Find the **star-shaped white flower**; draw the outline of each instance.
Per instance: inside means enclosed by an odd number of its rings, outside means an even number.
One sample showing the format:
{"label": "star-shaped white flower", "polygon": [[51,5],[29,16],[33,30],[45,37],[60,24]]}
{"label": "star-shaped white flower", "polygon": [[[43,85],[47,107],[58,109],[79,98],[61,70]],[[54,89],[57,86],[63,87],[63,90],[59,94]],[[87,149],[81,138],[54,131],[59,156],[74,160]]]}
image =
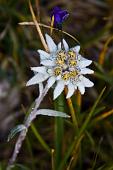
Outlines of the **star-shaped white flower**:
{"label": "star-shaped white flower", "polygon": [[51,37],[47,34],[46,35],[46,40],[50,53],[48,53],[42,50],[38,50],[38,51],[40,55],[40,62],[41,66],[37,67],[31,67],[31,70],[35,72],[34,73],[35,75],[28,81],[26,85],[29,86],[29,85],[38,84],[47,80],[48,88],[52,87],[55,83],[56,85],[54,91],[54,99],[56,99],[63,91],[66,85],[68,89],[68,92],[66,98],[70,98],[73,94],[77,88],[78,88],[81,94],[84,94],[85,90],[85,87],[91,87],[95,84],[92,82],[83,75],[89,74],[93,74],[95,72],[87,67],[93,62],[90,60],[86,59],[79,54],[80,48],[80,46],[76,46],[70,49],[67,43],[63,38],[63,41],[64,49],[61,48],[61,42],[57,45],[56,45]]}

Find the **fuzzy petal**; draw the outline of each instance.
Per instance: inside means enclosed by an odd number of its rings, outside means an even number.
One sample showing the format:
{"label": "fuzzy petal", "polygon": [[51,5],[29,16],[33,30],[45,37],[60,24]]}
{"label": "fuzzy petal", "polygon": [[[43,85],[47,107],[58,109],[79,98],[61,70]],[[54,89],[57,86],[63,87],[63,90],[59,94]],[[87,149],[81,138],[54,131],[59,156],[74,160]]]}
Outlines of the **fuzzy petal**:
{"label": "fuzzy petal", "polygon": [[80,46],[78,45],[70,49],[76,52],[77,53],[79,53],[80,49]]}
{"label": "fuzzy petal", "polygon": [[54,60],[44,60],[40,62],[42,63],[41,64],[45,66],[55,66],[55,64]]}
{"label": "fuzzy petal", "polygon": [[56,80],[60,80],[61,79],[61,75],[60,75],[56,77]]}
{"label": "fuzzy petal", "polygon": [[80,72],[80,73],[84,75],[87,74],[93,74],[94,72],[94,71],[88,68],[82,68]]}
{"label": "fuzzy petal", "polygon": [[82,95],[85,93],[85,88],[82,82],[78,82],[77,85],[79,90]]}
{"label": "fuzzy petal", "polygon": [[[79,54],[77,57],[78,57],[78,61],[81,62],[88,63],[86,64],[87,66],[90,65],[92,62],[92,60],[87,59],[83,57]],[[85,65],[85,67],[86,67],[86,66]]]}
{"label": "fuzzy petal", "polygon": [[66,98],[70,98],[73,94],[75,90],[74,85],[70,83],[69,82],[68,88],[68,92]]}
{"label": "fuzzy petal", "polygon": [[49,78],[47,82],[48,84],[48,88],[52,87],[52,86],[55,82],[55,77],[53,76]]}
{"label": "fuzzy petal", "polygon": [[92,60],[88,60],[87,59],[79,61],[78,65],[80,68],[84,68],[88,66],[92,63]]}
{"label": "fuzzy petal", "polygon": [[26,86],[28,86],[32,85],[37,84],[44,81],[48,78],[48,74],[43,74],[39,73],[37,74],[30,79],[27,83]]}
{"label": "fuzzy petal", "polygon": [[65,86],[63,81],[61,80],[60,82],[59,80],[55,88],[54,93],[54,100],[61,94],[64,89]]}
{"label": "fuzzy petal", "polygon": [[58,50],[61,50],[61,43],[62,42],[58,43]]}
{"label": "fuzzy petal", "polygon": [[57,47],[52,38],[47,34],[45,34],[46,39],[48,47],[49,47],[50,52],[55,52],[57,49]]}
{"label": "fuzzy petal", "polygon": [[43,67],[31,67],[31,69],[32,71],[44,74],[46,73],[46,67],[42,66]]}
{"label": "fuzzy petal", "polygon": [[66,51],[70,50],[69,49],[69,47],[66,41],[65,40],[64,38],[63,40],[63,44]]}
{"label": "fuzzy petal", "polygon": [[93,87],[94,85],[94,83],[85,77],[83,75],[82,81],[85,87]]}
{"label": "fuzzy petal", "polygon": [[42,50],[37,50],[40,55],[40,59],[42,60],[49,59],[50,58],[50,54],[49,54],[46,52]]}

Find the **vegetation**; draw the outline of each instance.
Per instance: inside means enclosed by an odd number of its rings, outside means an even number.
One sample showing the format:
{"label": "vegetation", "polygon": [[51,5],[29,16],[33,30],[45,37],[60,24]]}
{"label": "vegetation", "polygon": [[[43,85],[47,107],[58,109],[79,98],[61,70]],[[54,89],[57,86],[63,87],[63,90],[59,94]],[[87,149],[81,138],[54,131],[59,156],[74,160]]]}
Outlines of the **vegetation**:
{"label": "vegetation", "polygon": [[[66,91],[54,102],[52,97],[53,93],[52,88],[49,92],[41,104],[40,108],[45,108],[58,110],[67,113],[72,117],[68,119],[42,116],[37,117],[30,127],[17,159],[14,167],[11,168],[14,170],[50,170],[48,169],[57,170],[113,170],[113,100],[112,102],[113,94],[113,43],[113,4],[112,0],[85,0],[74,1],[62,0],[58,1],[40,0],[32,0],[31,3],[38,22],[50,27],[51,23],[50,14],[54,6],[59,6],[69,12],[69,16],[63,25],[63,31],[64,31],[73,36],[80,42],[81,52],[86,58],[93,60],[93,64],[89,67],[95,71],[95,73],[89,77],[95,83],[94,87],[87,89],[85,94],[82,97],[78,91],[69,99],[67,101],[65,97]],[[39,66],[39,55],[36,50],[44,48],[41,42],[35,26],[33,25],[20,25],[19,22],[32,22],[33,20],[29,7],[28,1],[22,0],[17,1],[13,0],[0,0],[0,83],[0,170],[5,170],[7,166],[8,161],[12,154],[18,135],[14,136],[8,143],[7,139],[10,132],[16,125],[22,124],[25,117],[30,113],[33,103],[39,94],[37,84],[36,86],[26,87],[26,82],[32,77],[32,73],[30,70],[30,66]],[[72,47],[79,43],[74,39],[66,34],[62,35]],[[53,30],[52,36],[56,42],[60,41],[61,33],[57,30]],[[46,33],[50,34],[50,29],[45,27],[41,26],[44,35]]]}

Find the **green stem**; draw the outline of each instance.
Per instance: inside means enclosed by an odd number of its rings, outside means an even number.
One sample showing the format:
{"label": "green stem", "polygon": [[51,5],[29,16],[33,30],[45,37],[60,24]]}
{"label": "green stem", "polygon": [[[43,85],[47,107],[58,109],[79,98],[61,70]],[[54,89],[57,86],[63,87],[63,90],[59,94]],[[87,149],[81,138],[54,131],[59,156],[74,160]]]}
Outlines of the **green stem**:
{"label": "green stem", "polygon": [[[61,163],[62,157],[62,149],[63,143],[64,127],[64,122],[63,118],[59,117],[58,117],[56,118],[55,119],[55,169],[57,169],[59,164]],[[64,112],[64,96],[62,93],[55,101],[54,103],[55,107],[56,110]]]}

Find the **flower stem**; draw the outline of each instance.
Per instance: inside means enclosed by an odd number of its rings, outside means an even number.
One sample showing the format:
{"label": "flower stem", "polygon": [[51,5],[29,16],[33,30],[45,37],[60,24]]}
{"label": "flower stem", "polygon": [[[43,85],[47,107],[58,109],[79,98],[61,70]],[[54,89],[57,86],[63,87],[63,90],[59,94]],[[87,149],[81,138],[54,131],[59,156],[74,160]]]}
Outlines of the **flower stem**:
{"label": "flower stem", "polygon": [[[62,157],[63,140],[64,128],[64,122],[63,118],[59,117],[60,118],[55,118],[55,149],[56,147],[55,152],[55,166],[57,170],[59,164],[61,163]],[[55,109],[59,111],[63,111],[64,113],[64,96],[62,93],[55,101],[54,106],[55,104]]]}
{"label": "flower stem", "polygon": [[31,110],[31,112],[25,120],[24,122],[24,126],[25,126],[27,130],[25,131],[26,130],[21,131],[20,135],[19,136],[15,145],[14,151],[11,158],[10,159],[6,170],[10,170],[14,164],[19,153],[24,140],[25,140],[25,139],[28,129],[31,125],[32,121],[36,118],[37,114],[37,110],[39,107],[43,99],[47,93],[49,89],[48,89],[47,85],[46,85],[41,95],[39,95],[39,96],[35,101],[35,106],[33,110],[32,112]]}
{"label": "flower stem", "polygon": [[[37,110],[39,107],[44,97],[47,93],[49,89],[48,88],[46,84],[45,88],[42,93],[35,101],[35,106],[33,110],[32,112],[31,110],[31,112],[26,119],[25,118],[24,124],[27,130],[25,131],[26,130],[21,131],[21,132],[19,136],[15,145],[14,151],[11,158],[10,159],[7,167],[6,170],[10,170],[14,164],[18,155],[18,153],[19,153],[24,140],[25,140],[25,139],[28,129],[31,125],[32,121],[36,118],[37,114]],[[43,45],[46,51],[49,52],[49,50],[43,35],[38,22],[37,23],[36,17],[33,10],[30,0],[29,1],[29,6],[33,20],[33,21],[35,25],[40,38]]]}

